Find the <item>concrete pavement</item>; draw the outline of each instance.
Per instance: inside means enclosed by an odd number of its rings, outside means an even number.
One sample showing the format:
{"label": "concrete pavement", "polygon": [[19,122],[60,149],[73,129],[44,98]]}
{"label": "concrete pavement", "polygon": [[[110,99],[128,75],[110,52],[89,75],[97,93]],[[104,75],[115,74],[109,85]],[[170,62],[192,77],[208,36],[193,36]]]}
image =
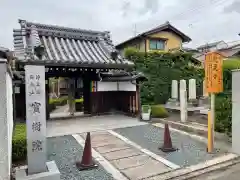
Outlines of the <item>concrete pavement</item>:
{"label": "concrete pavement", "polygon": [[121,115],[107,115],[109,116],[104,116],[84,117],[72,119],[55,120],[49,121],[47,123],[47,137],[52,137],[56,136],[69,135],[73,134],[86,132],[99,131],[118,128],[129,127],[147,124],[148,123],[142,122],[141,122],[136,118],[129,117]]}

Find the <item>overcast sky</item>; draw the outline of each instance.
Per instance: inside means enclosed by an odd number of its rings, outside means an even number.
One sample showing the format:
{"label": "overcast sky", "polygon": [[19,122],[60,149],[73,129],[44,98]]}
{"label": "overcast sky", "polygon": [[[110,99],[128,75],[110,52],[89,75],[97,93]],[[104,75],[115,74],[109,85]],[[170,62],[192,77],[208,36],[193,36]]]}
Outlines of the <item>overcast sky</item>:
{"label": "overcast sky", "polygon": [[184,46],[194,47],[203,43],[208,43],[213,41],[222,40],[229,41],[240,40],[239,32],[240,34],[240,0],[0,0],[0,45],[12,49],[13,43],[12,32],[13,28],[19,28],[18,20],[19,18],[40,23],[53,24],[85,29],[100,30],[106,30],[111,31],[112,38],[115,44],[119,43],[134,35],[135,31],[138,33],[148,30],[168,21],[177,28],[193,39],[192,42]]}

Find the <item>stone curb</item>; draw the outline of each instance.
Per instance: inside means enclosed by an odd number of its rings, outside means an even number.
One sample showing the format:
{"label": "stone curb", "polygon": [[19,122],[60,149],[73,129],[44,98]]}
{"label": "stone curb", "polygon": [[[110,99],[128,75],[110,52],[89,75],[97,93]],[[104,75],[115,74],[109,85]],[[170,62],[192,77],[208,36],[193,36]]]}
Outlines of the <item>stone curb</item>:
{"label": "stone curb", "polygon": [[211,172],[231,166],[240,162],[239,156],[235,154],[230,154],[232,153],[219,157],[218,157],[200,164],[190,166],[185,168],[177,169],[177,170],[161,174],[157,176],[153,176],[152,179],[171,180],[175,179],[180,180],[190,179],[206,173]]}
{"label": "stone curb", "polygon": [[[206,138],[208,137],[207,128],[206,126],[206,129],[202,128],[198,128],[193,126],[194,125],[190,125],[178,122],[170,121],[164,119],[160,119],[154,118],[152,122],[153,123],[163,123],[161,124],[167,123],[173,128],[181,130],[187,132],[192,133],[197,135],[202,136]],[[215,132],[215,139],[218,141],[222,141],[226,142],[231,143],[231,138],[230,138],[226,135],[221,133]]]}

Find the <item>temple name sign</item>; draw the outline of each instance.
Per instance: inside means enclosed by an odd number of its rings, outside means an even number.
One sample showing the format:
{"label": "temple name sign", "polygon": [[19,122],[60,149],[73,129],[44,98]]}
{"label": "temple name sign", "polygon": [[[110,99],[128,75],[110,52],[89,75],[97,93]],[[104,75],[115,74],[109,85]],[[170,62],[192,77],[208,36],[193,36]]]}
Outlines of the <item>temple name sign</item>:
{"label": "temple name sign", "polygon": [[34,174],[47,171],[46,164],[46,111],[45,106],[46,108],[45,89],[45,67],[43,66],[25,65],[25,76],[26,98],[26,112],[27,134],[27,150],[28,170],[28,174]]}

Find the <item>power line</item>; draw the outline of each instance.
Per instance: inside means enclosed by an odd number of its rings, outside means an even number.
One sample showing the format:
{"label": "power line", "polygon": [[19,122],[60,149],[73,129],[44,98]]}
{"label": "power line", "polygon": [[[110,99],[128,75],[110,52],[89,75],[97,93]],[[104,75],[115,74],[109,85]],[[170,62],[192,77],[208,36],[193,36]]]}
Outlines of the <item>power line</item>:
{"label": "power line", "polygon": [[[181,20],[180,18],[185,16],[188,15],[186,16],[191,16],[192,13],[195,13],[200,12],[200,11],[208,6],[209,6],[209,4],[204,4],[204,5],[193,7],[195,8],[190,8],[187,10],[181,13],[176,14],[170,18],[168,19],[173,20]],[[226,0],[210,0],[210,4],[211,6],[214,5],[216,6],[214,7],[216,7],[228,1]],[[136,24],[134,26],[134,35],[135,37],[137,33]],[[195,21],[197,20],[193,21],[195,23],[199,21],[200,20]],[[189,23],[189,25],[191,25],[194,23]]]}
{"label": "power line", "polygon": [[134,36],[138,35],[137,34],[137,27],[135,23],[134,25]]}
{"label": "power line", "polygon": [[[185,15],[189,15],[188,16],[192,14],[188,14],[188,12],[192,12],[196,13],[196,11],[202,10],[204,8],[210,5],[208,4],[204,4],[206,5],[202,5],[194,8],[191,8],[187,10],[186,11],[175,15],[171,18],[169,19],[172,20],[180,20],[178,19]],[[211,0],[210,3],[212,5],[216,4],[215,8],[216,7],[220,5],[225,2],[227,1],[225,0]]]}

